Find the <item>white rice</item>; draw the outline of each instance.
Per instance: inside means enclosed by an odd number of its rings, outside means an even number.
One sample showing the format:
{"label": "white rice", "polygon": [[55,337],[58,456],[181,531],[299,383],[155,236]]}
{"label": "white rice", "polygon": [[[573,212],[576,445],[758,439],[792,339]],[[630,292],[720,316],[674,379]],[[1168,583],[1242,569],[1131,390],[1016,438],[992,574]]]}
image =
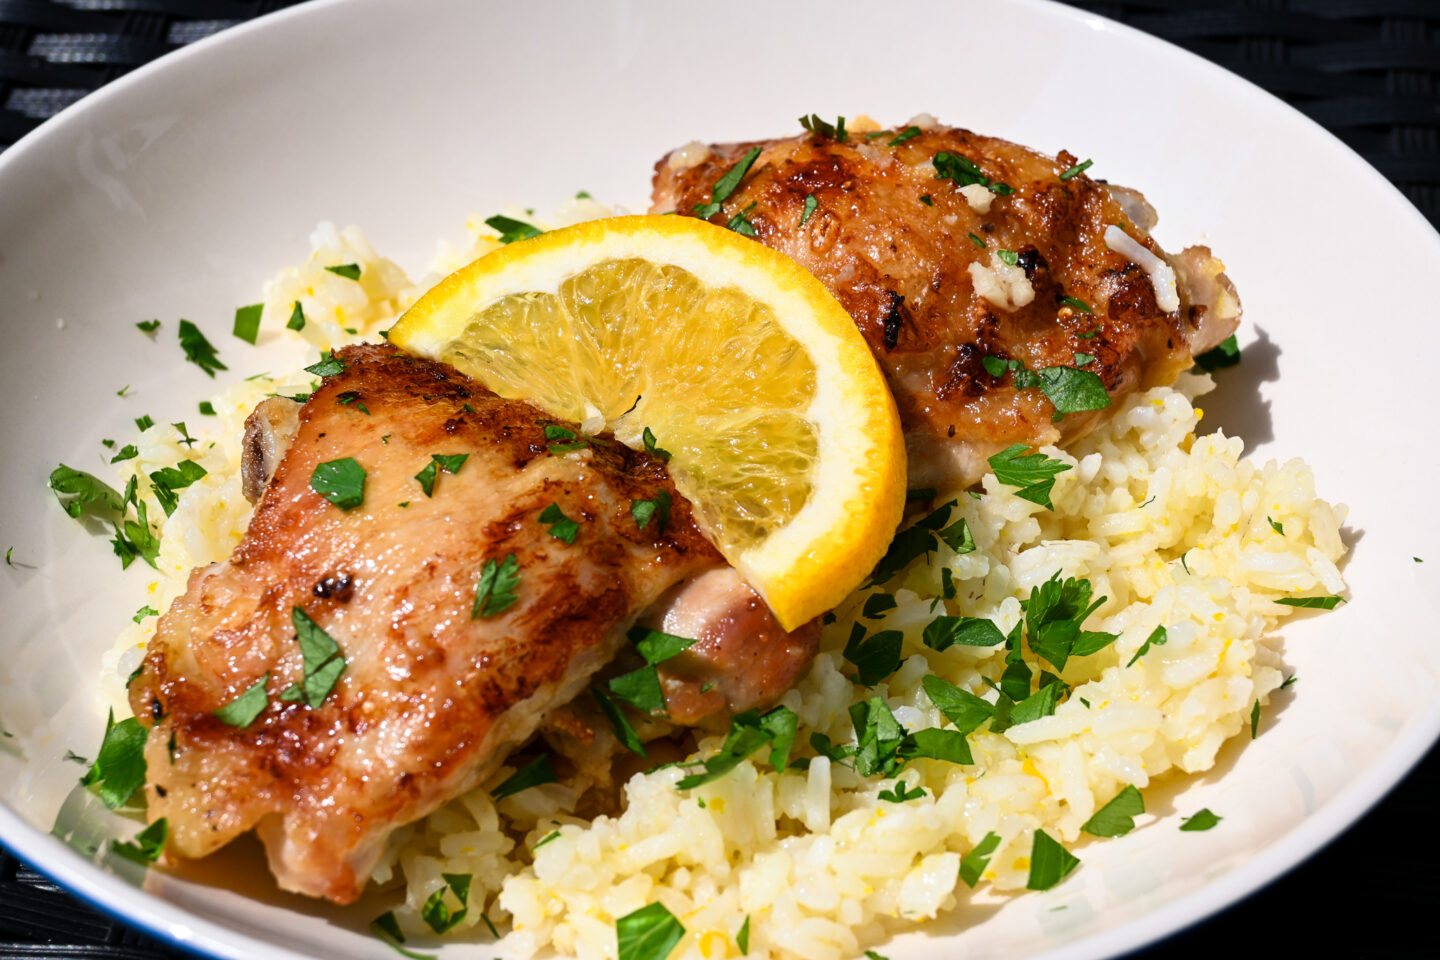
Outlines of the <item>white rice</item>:
{"label": "white rice", "polygon": [[[1042,451],[1074,467],[1055,480],[1053,512],[1023,499],[988,475],[978,495],[953,494],[978,548],[962,556],[944,546],[887,584],[898,605],[865,626],[904,632],[903,665],[869,690],[851,683],[841,651],[869,591],[859,591],[839,609],[812,670],[782,700],[802,721],[795,754],[806,756],[812,731],[854,745],[849,705],[879,694],[908,730],[946,725],[920,684],[929,673],[994,702],[1005,649],[954,646],[940,653],[921,643],[921,630],[939,613],[990,618],[1006,633],[1023,617],[1020,600],[1053,575],[1086,578],[1106,601],[1084,626],[1120,635],[1100,654],[1072,659],[1060,676],[1074,689],[1053,715],[994,734],[984,727],[970,735],[974,766],[916,759],[898,777],[925,797],[900,804],[878,799],[895,778],[863,778],[847,766],[818,756],[806,770],[773,771],[760,752],[725,777],[685,793],[674,788],[684,771],[672,768],[636,775],[625,784],[622,809],[612,816],[578,817],[580,790],[563,783],[541,786],[493,803],[487,791],[515,770],[503,767],[489,784],[395,834],[374,881],[404,891],[397,917],[406,933],[428,933],[418,911],[448,872],[473,874],[469,911],[456,934],[488,941],[482,916],[509,930],[505,946],[522,957],[553,950],[584,958],[616,957],[615,919],[658,900],[686,927],[672,959],[736,956],[735,936],[748,916],[751,957],[848,960],[895,932],[936,917],[972,895],[958,877],[960,858],[992,830],[1002,838],[976,890],[1023,891],[1035,830],[1072,843],[1089,817],[1128,784],[1144,790],[1156,776],[1209,770],[1222,743],[1248,726],[1251,710],[1283,682],[1281,658],[1266,636],[1293,609],[1273,602],[1286,595],[1341,592],[1342,508],[1317,499],[1310,469],[1300,460],[1259,465],[1242,459],[1240,439],[1193,433],[1203,413],[1191,401],[1213,387],[1209,377],[1185,375],[1177,385],[1130,398],[1106,426],[1068,452]],[[164,524],[159,574],[143,602],[162,611],[182,590],[192,567],[226,558],[242,537],[251,510],[238,490],[239,441],[244,417],[265,394],[306,391],[313,378],[297,372],[238,384],[215,400],[217,414],[192,449],[165,423],[145,430],[121,480],[193,458],[208,470]],[[433,278],[414,286],[394,264],[376,255],[358,230],[320,227],[308,262],[282,272],[265,289],[264,329],[280,335],[296,299],[309,321],[297,348],[296,369],[326,349],[384,330]],[[116,702],[157,621],[152,617],[124,631],[108,664]],[[442,248],[435,269],[446,272],[493,247],[473,223],[470,249]],[[1125,667],[1158,625],[1167,628],[1168,642]],[[325,272],[324,266],[354,262],[363,268],[359,284]],[[574,220],[610,212],[583,203],[558,219]],[[958,596],[939,602],[944,568],[951,571]],[[696,756],[712,756],[721,738],[701,741]]]}

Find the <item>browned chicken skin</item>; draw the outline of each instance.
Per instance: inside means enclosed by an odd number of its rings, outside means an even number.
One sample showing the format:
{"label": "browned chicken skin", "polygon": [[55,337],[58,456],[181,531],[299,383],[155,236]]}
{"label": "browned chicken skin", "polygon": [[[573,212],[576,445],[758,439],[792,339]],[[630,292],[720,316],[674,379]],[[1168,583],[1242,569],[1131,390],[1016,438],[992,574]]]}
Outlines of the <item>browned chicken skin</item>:
{"label": "browned chicken skin", "polygon": [[[1055,159],[1002,140],[929,123],[892,147],[900,129],[870,140],[853,132],[844,143],[822,134],[708,147],[692,143],[657,163],[652,211],[689,215],[712,198],[712,187],[752,146],[762,149],[747,175],[711,221],[724,224],[743,212],[758,240],[789,255],[816,275],[849,311],[889,379],[905,426],[912,486],[967,485],[984,473],[986,457],[1014,443],[1067,443],[1093,428],[1107,411],[1072,413],[1052,424],[1054,408],[1040,389],[1015,390],[1013,374],[991,375],[982,363],[985,356],[1022,361],[1029,370],[1077,364],[1076,353],[1095,357],[1084,368],[1098,375],[1114,401],[1139,388],[1170,382],[1195,356],[1229,336],[1238,321],[1238,302],[1221,266],[1205,248],[1193,248],[1168,261],[1177,274],[1178,303],[1166,311],[1157,302],[1157,288],[1144,268],[1106,244],[1106,227],[1114,224],[1149,251],[1160,252],[1148,234],[1154,214],[1136,193],[1110,188],[1083,173],[1060,177],[1077,159],[1063,152]],[[935,157],[942,153],[971,160],[995,189],[937,178]],[[1094,314],[1063,302],[1067,296],[1083,302]],[[1004,263],[999,250],[1014,254],[1015,264]]]}
{"label": "browned chicken skin", "polygon": [[[554,421],[526,404],[500,399],[445,365],[404,357],[387,347],[362,346],[338,352],[346,370],[327,379],[299,414],[297,430],[232,559],[194,572],[188,590],[162,619],[130,697],[137,716],[153,726],[147,745],[149,817],[169,819],[172,853],[200,857],[256,826],[282,887],[344,903],[358,896],[389,832],[479,784],[509,751],[531,735],[547,710],[571,699],[623,643],[625,628],[672,585],[719,562],[719,556],[699,533],[659,461],[611,442],[559,457],[548,452],[543,426]],[[338,642],[347,664],[334,689],[318,707],[283,701],[279,693],[302,679],[302,657],[291,618],[298,606]],[[471,618],[483,563],[514,553],[522,575],[515,605],[495,616]],[[367,470],[364,504],[346,512],[310,488],[316,464],[352,456]],[[229,726],[213,713],[265,677],[269,706],[243,729]],[[631,500],[652,498],[663,489],[674,498],[668,526],[639,529],[630,512]],[[553,501],[583,526],[574,546],[554,538],[536,516]],[[440,473],[430,498],[413,477],[436,454],[470,454],[457,474]]]}

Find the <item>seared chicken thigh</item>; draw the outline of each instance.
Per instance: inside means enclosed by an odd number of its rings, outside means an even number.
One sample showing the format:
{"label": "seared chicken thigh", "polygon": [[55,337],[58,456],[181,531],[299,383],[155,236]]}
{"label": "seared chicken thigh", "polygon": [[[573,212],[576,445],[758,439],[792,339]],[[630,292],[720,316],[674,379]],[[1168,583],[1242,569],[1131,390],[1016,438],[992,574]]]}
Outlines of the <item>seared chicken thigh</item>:
{"label": "seared chicken thigh", "polygon": [[[195,571],[186,592],[162,619],[130,695],[136,715],[151,727],[147,748],[149,817],[169,819],[171,852],[199,858],[256,826],[281,887],[343,903],[358,897],[390,831],[480,784],[511,749],[532,735],[548,710],[572,699],[623,644],[627,627],[675,584],[720,565],[720,557],[693,525],[689,504],[674,491],[659,460],[599,438],[575,450],[553,449],[544,429],[555,421],[524,403],[502,400],[443,364],[407,357],[386,346],[360,346],[337,352],[343,371],[328,377],[294,418],[271,403],[250,426],[263,492],[247,534],[229,561]],[[321,496],[327,465],[349,458],[363,471],[363,499],[348,491]],[[308,619],[337,645],[344,669],[325,684]],[[573,545],[555,537],[540,516],[552,503],[581,526]],[[669,523],[636,523],[632,502],[670,495]],[[816,627],[799,636],[786,685],[813,657]],[[415,476],[434,465],[429,493]],[[226,708],[247,696],[255,714]],[[485,591],[486,570],[502,573]],[[508,563],[519,583],[505,582]],[[768,618],[759,632],[779,630]]]}
{"label": "seared chicken thigh", "polygon": [[[1136,389],[1170,382],[1200,353],[1226,339],[1238,323],[1239,303],[1219,261],[1201,246],[1167,259],[1148,233],[1155,215],[1139,195],[1090,178],[1066,152],[1054,159],[1018,145],[917,119],[922,124],[871,137],[828,131],[766,141],[679,148],[657,164],[651,212],[706,216],[786,253],[815,274],[851,314],[887,375],[905,425],[912,486],[969,485],[987,470],[986,458],[1011,444],[1067,443],[1095,427],[1106,410],[1074,412],[1052,421],[1056,409],[1040,388],[1016,389],[1015,378],[1047,368],[1080,366],[1098,376],[1114,402]],[[715,185],[754,147],[759,151],[747,173],[717,211],[711,203]],[[1024,371],[1000,363],[1023,362]]]}

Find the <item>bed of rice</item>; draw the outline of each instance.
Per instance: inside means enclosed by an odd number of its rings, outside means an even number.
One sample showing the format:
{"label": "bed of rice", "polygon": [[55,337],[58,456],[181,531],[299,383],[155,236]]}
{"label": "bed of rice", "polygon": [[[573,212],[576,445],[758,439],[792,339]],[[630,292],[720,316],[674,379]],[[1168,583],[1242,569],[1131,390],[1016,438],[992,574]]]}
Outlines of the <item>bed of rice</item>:
{"label": "bed of rice", "polygon": [[[854,685],[841,651],[869,591],[860,591],[838,611],[814,666],[781,701],[802,720],[797,753],[813,731],[853,745],[850,703],[879,694],[908,730],[945,725],[920,684],[931,673],[993,702],[1005,649],[954,646],[940,653],[921,643],[921,630],[939,613],[991,618],[1005,632],[1023,616],[1019,600],[1052,575],[1087,578],[1106,601],[1085,627],[1120,634],[1115,643],[1097,655],[1072,659],[1061,676],[1073,691],[1052,715],[994,734],[983,728],[970,736],[975,765],[913,760],[898,776],[925,796],[898,804],[878,799],[894,778],[862,778],[847,766],[817,756],[806,770],[773,771],[758,753],[725,778],[684,793],[674,787],[684,771],[672,768],[636,775],[624,786],[623,808],[613,816],[577,817],[581,790],[565,783],[543,785],[495,803],[482,788],[396,833],[374,880],[404,892],[397,918],[408,933],[427,933],[418,910],[447,873],[472,873],[471,908],[454,935],[490,940],[482,913],[503,930],[508,951],[524,957],[552,949],[582,958],[616,957],[615,919],[658,900],[686,927],[672,958],[738,957],[736,933],[750,917],[750,956],[847,960],[906,926],[932,919],[972,895],[958,877],[960,858],[991,830],[1003,838],[977,890],[1023,891],[1036,829],[1070,844],[1088,818],[1128,784],[1144,789],[1156,776],[1209,769],[1222,742],[1248,727],[1251,709],[1284,681],[1273,629],[1293,608],[1273,602],[1284,595],[1340,592],[1343,508],[1316,498],[1311,470],[1300,460],[1260,465],[1241,459],[1242,440],[1194,433],[1203,413],[1192,401],[1212,387],[1209,377],[1185,375],[1177,385],[1131,398],[1109,423],[1068,452],[1043,451],[1073,466],[1055,481],[1053,511],[1019,498],[989,475],[980,490],[953,495],[978,547],[963,556],[943,546],[886,585],[898,604],[865,625],[904,632],[903,665],[874,689]],[[146,429],[120,481],[192,458],[208,470],[164,523],[158,573],[144,602],[163,611],[196,565],[224,559],[242,537],[251,509],[239,491],[239,441],[244,417],[265,394],[306,391],[313,378],[297,371],[323,349],[376,336],[437,276],[494,246],[473,224],[469,249],[442,247],[434,274],[417,284],[372,250],[359,230],[320,226],[309,261],[280,273],[265,289],[264,337],[295,340],[295,373],[251,379],[221,394],[192,447],[167,423]],[[153,617],[125,629],[107,663],[117,708],[124,709],[123,685],[157,622]],[[1156,626],[1166,627],[1169,641],[1126,666]],[[300,336],[283,328],[297,299],[309,322]],[[363,267],[358,284],[322,268],[351,261]],[[607,212],[580,202],[557,219],[574,220]],[[958,590],[953,601],[937,600],[947,567]],[[719,737],[699,743],[702,758],[718,749]]]}

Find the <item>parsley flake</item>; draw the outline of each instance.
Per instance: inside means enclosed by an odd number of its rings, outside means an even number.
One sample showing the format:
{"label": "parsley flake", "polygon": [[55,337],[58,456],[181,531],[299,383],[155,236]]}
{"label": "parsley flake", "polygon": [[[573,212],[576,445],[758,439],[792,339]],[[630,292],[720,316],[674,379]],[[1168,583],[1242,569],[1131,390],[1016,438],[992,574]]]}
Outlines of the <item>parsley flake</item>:
{"label": "parsley flake", "polygon": [[1195,364],[1205,371],[1209,372],[1237,365],[1241,358],[1237,337],[1233,334],[1214,348],[1199,355],[1194,358]]}
{"label": "parsley flake", "polygon": [[981,878],[993,854],[1000,844],[1001,837],[992,831],[987,833],[977,845],[964,855],[961,861],[960,878],[972,889]]}
{"label": "parsley flake", "polygon": [[1082,831],[1098,837],[1119,837],[1129,833],[1135,826],[1133,818],[1145,812],[1143,797],[1135,785],[1128,785],[1118,794],[1101,808],[1081,826]]}
{"label": "parsley flake", "polygon": [[1080,861],[1063,846],[1042,830],[1035,830],[1029,875],[1026,886],[1032,890],[1043,890],[1050,889],[1079,865]]}
{"label": "parsley flake", "polygon": [[113,464],[138,457],[138,448],[132,444],[127,444],[118,451],[115,456],[111,458],[109,462]]}
{"label": "parsley flake", "polygon": [[1168,641],[1167,629],[1162,625],[1155,628],[1126,665],[1127,668],[1134,665],[1138,660],[1148,652],[1151,647],[1164,645]]}
{"label": "parsley flake", "polygon": [[541,235],[544,231],[526,222],[502,215],[495,215],[485,221],[486,225],[500,233],[499,240],[502,244],[509,244],[513,242],[530,239]]}
{"label": "parsley flake", "polygon": [[580,526],[578,522],[566,516],[558,504],[552,502],[538,515],[539,522],[549,524],[549,531],[552,536],[568,544],[574,544],[580,530]]}
{"label": "parsley flake", "polygon": [[1018,265],[1018,254],[1014,251],[1006,249],[1000,249],[996,251],[996,258],[1006,264],[1012,266]]}
{"label": "parsley flake", "polygon": [[372,921],[370,927],[375,936],[387,944],[398,953],[412,960],[435,960],[434,955],[420,953],[409,950],[399,945],[405,942],[405,938],[392,911],[388,911]]}
{"label": "parsley flake", "polygon": [[133,622],[139,624],[145,618],[159,615],[159,611],[148,605],[143,605],[132,618]]}
{"label": "parsley flake", "polygon": [[1063,181],[1067,181],[1087,170],[1093,163],[1093,159],[1087,159],[1082,162],[1071,167],[1059,174],[1059,179]]}
{"label": "parsley flake", "polygon": [[900,666],[903,635],[902,631],[892,630],[882,631],[867,639],[865,627],[857,622],[852,627],[852,631],[843,652],[844,659],[857,667],[857,681],[864,686],[872,686],[889,676]]}
{"label": "parsley flake", "polygon": [[1008,486],[1017,487],[1016,496],[1049,509],[1054,509],[1050,496],[1054,485],[1054,479],[1058,474],[1072,469],[1070,465],[1057,460],[1052,460],[1039,453],[1023,454],[1029,448],[1024,444],[1018,443],[989,458],[988,462],[998,481]]}
{"label": "parsley flake", "polygon": [[982,618],[941,615],[924,627],[922,638],[926,646],[941,652],[955,644],[967,646],[994,646],[1005,642],[1005,636],[992,621]]}
{"label": "parsley flake", "polygon": [[1278,598],[1275,602],[1279,604],[1299,608],[1308,608],[1330,610],[1344,602],[1344,598],[1332,595],[1320,595],[1322,596]]}
{"label": "parsley flake", "polygon": [[987,242],[974,233],[970,231],[967,235],[972,243],[979,248],[983,249],[987,248]]}
{"label": "parsley flake", "polygon": [[808,220],[813,216],[818,207],[818,201],[813,193],[807,195],[805,199],[801,217],[797,226],[803,227]]}
{"label": "parsley flake", "polygon": [[1216,815],[1207,808],[1203,808],[1192,816],[1184,818],[1179,829],[1183,832],[1201,832],[1210,830],[1220,822],[1223,818]]}
{"label": "parsley flake", "polygon": [[839,116],[836,125],[831,125],[814,113],[806,117],[801,117],[799,121],[803,128],[814,135],[836,140],[842,143],[849,141],[845,117]]}
{"label": "parsley flake", "polygon": [[81,785],[91,787],[107,808],[114,810],[126,805],[135,793],[143,787],[146,779],[146,765],[144,750],[149,731],[134,717],[115,723],[113,707],[109,712],[103,739],[94,763],[80,781]]}
{"label": "parsley flake", "polygon": [[633,727],[620,709],[615,703],[613,698],[600,687],[592,685],[591,693],[610,723],[618,741],[632,752],[642,757],[647,756],[644,747]]}
{"label": "parsley flake", "polygon": [[452,454],[448,455],[432,455],[431,460],[415,477],[427,497],[432,497],[439,470],[453,475],[457,473],[468,458],[469,454]]}
{"label": "parsley flake", "polygon": [[658,901],[617,919],[616,924],[618,960],[665,960],[685,933],[685,927]]}
{"label": "parsley flake", "polygon": [[325,270],[343,278],[355,281],[360,279],[362,272],[361,267],[355,263],[350,263],[331,266],[325,266]]}
{"label": "parsley flake", "polygon": [[919,196],[920,202],[928,206],[933,206],[933,199],[931,195],[927,194]]}
{"label": "parsley flake", "polygon": [[543,753],[501,783],[491,791],[492,800],[499,800],[543,784],[558,782],[558,779],[550,763],[548,753]]}
{"label": "parsley flake", "polygon": [[49,474],[48,485],[67,515],[74,519],[80,518],[91,505],[122,513],[125,508],[125,502],[120,493],[91,474],[70,468],[62,463]]}
{"label": "parsley flake", "polygon": [[933,164],[936,170],[936,179],[949,179],[961,187],[976,184],[983,186],[999,196],[1006,196],[1014,192],[1013,188],[1004,183],[992,180],[985,176],[974,162],[963,156],[946,152],[940,152],[933,157]]}
{"label": "parsley flake", "polygon": [[1250,728],[1252,740],[1258,738],[1258,732],[1261,715],[1261,706],[1260,702],[1257,698],[1254,702],[1250,716]]}
{"label": "parsley flake", "polygon": [[768,760],[776,770],[785,769],[798,728],[798,717],[794,712],[783,706],[778,706],[763,714],[756,708],[732,716],[730,729],[718,753],[703,762],[704,772],[686,776],[676,783],[677,789],[689,790],[724,776],[752,754],[766,746],[770,748]]}
{"label": "parsley flake", "polygon": [[212,379],[216,371],[228,369],[218,358],[217,351],[195,324],[182,318],[179,322],[178,338],[186,359],[200,367]]}
{"label": "parsley flake", "polygon": [[266,687],[269,677],[268,672],[229,703],[212,711],[220,721],[232,727],[241,728],[247,727],[265,710],[269,703]]}
{"label": "parsley flake", "polygon": [[306,372],[321,377],[328,377],[341,373],[345,368],[342,360],[334,356],[333,352],[326,352],[318,362],[304,368]]}
{"label": "parsley flake", "polygon": [[216,416],[217,413],[211,401],[201,401],[198,405],[198,410],[202,415],[211,416]]}
{"label": "parsley flake", "polygon": [[168,818],[161,817],[141,831],[136,835],[133,842],[112,841],[112,849],[114,853],[141,865],[148,865],[157,861],[163,850],[168,838]]}
{"label": "parsley flake", "polygon": [[909,792],[908,785],[902,780],[897,779],[889,790],[883,789],[878,793],[878,799],[893,803],[904,803],[926,796],[926,791],[922,788],[915,788],[913,792]]}
{"label": "parsley flake", "polygon": [[658,448],[656,436],[648,426],[643,429],[642,436],[642,441],[645,451],[649,454],[663,461],[669,461],[672,453],[659,447]]}
{"label": "parsley flake", "polygon": [[709,219],[720,212],[724,203],[734,192],[761,152],[761,148],[757,146],[747,151],[733,167],[717,180],[712,189],[710,202],[706,204],[697,204],[692,211],[702,219]]}
{"label": "parsley flake", "polygon": [[1070,307],[1083,313],[1093,315],[1094,311],[1091,306],[1082,300],[1072,296],[1064,296],[1061,301],[1062,305]]}
{"label": "parsley flake", "polygon": [[317,464],[312,473],[310,485],[313,490],[342,510],[348,511],[361,505],[364,501],[364,492],[367,473],[352,456]]}
{"label": "parsley flake", "polygon": [[888,142],[887,146],[894,147],[920,135],[922,131],[918,126],[911,125],[907,127],[896,136]]}
{"label": "parsley flake", "polygon": [[346,664],[338,643],[299,606],[293,606],[291,620],[302,655],[303,671],[301,683],[290,686],[280,694],[281,699],[288,702],[305,701],[313,710],[321,705],[333,689]]}
{"label": "parsley flake", "polygon": [[300,301],[297,300],[293,302],[292,311],[286,325],[287,329],[296,331],[300,331],[304,329],[306,322],[306,318]]}
{"label": "parsley flake", "polygon": [[515,554],[509,553],[502,561],[488,560],[483,564],[477,584],[476,594],[472,610],[471,619],[494,616],[508,609],[517,602],[516,590],[520,581],[520,567]]}
{"label": "parsley flake", "polygon": [[750,938],[751,918],[749,914],[747,914],[743,923],[735,938],[737,945],[741,951],[742,955],[748,955]]}
{"label": "parsley flake", "polygon": [[[472,881],[472,874],[447,874],[442,874],[443,885],[432,893],[422,906],[421,916],[436,934],[444,934],[460,923],[468,915],[468,896]],[[461,906],[458,910],[452,910],[445,901],[445,894],[451,891]]]}
{"label": "parsley flake", "polygon": [[257,342],[258,335],[264,304],[258,303],[239,307],[235,310],[232,332],[234,336],[253,345]]}
{"label": "parsley flake", "polygon": [[137,322],[135,326],[142,331],[148,334],[156,332],[161,327],[161,322],[157,319],[153,319],[148,321]]}
{"label": "parsley flake", "polygon": [[663,533],[668,524],[672,498],[668,491],[662,489],[657,492],[654,498],[646,500],[632,500],[631,513],[639,529],[645,530],[653,518],[656,522],[656,534]]}

